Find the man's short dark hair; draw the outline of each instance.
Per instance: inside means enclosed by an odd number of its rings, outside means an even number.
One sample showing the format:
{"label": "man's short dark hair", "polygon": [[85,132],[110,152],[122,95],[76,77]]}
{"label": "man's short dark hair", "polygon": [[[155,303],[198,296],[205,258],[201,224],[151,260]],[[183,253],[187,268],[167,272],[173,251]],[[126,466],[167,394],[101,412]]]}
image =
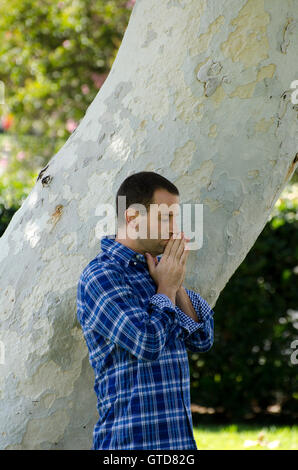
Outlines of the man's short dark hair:
{"label": "man's short dark hair", "polygon": [[138,203],[144,205],[148,211],[151,202],[153,204],[153,196],[156,189],[164,189],[171,193],[179,196],[179,192],[177,187],[167,179],[161,175],[157,173],[149,171],[142,171],[128,176],[122,183],[117,192],[116,199],[116,213],[118,219],[118,196],[126,196],[126,209],[130,207],[130,205]]}

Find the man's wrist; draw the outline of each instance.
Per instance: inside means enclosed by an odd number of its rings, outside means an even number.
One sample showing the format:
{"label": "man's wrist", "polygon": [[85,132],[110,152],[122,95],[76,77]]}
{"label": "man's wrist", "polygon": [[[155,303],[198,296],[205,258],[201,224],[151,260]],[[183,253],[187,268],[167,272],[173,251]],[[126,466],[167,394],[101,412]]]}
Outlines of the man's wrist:
{"label": "man's wrist", "polygon": [[196,311],[185,288],[182,285],[178,290],[176,294],[176,305],[186,314],[191,317],[194,321],[198,322],[198,316]]}
{"label": "man's wrist", "polygon": [[177,299],[185,294],[185,292],[186,292],[184,287],[181,285],[179,289],[176,292],[176,299]]}
{"label": "man's wrist", "polygon": [[175,289],[171,287],[160,284],[159,284],[157,289],[157,293],[163,294],[168,296],[174,305],[176,305],[176,289]]}

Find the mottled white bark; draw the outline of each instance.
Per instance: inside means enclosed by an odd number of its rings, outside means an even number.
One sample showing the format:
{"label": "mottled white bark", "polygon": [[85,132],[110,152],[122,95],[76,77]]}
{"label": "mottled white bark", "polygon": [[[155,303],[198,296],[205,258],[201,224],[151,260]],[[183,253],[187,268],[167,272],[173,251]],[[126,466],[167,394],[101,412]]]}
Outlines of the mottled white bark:
{"label": "mottled white bark", "polygon": [[99,203],[112,203],[120,183],[131,173],[144,170],[158,171],[175,183],[181,192],[180,202],[204,203],[204,235],[203,248],[189,255],[186,285],[198,291],[213,307],[220,293],[261,232],[276,200],[295,169],[297,149],[297,106],[291,103],[291,82],[297,78],[297,2],[293,0],[137,0],[121,46],[109,76],[78,127],[42,173],[29,196],[15,215],[0,242],[1,331],[0,340],[5,344],[5,364],[0,364],[0,448],[5,449],[87,449],[91,447],[93,426],[97,420],[96,399],[93,389],[94,375],[88,360],[87,350],[76,316],[76,286],[81,270],[100,250],[99,240],[94,236],[98,218],[94,212]]}

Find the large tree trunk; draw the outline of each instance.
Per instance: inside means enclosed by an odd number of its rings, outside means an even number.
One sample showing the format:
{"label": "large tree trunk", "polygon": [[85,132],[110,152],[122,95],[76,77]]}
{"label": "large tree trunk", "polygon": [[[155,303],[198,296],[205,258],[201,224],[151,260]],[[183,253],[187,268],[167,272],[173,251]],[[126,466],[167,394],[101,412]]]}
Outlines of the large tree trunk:
{"label": "large tree trunk", "polygon": [[93,425],[97,422],[96,397],[93,389],[94,379],[81,329],[76,318],[76,287],[81,270],[101,250],[95,229],[98,219],[96,208],[99,203],[113,203],[118,186],[129,174],[144,170],[158,171],[176,184],[181,192],[180,203],[204,203],[204,236],[202,249],[190,253],[185,285],[199,292],[213,308],[218,296],[261,232],[276,201],[295,168],[297,157],[297,106],[291,102],[291,82],[297,78],[297,2],[289,0],[204,0],[137,0],[112,70],[79,126],[42,172],[30,194],[13,218],[1,240],[1,340],[5,348],[5,362],[1,365],[0,441],[2,449],[91,449]]}

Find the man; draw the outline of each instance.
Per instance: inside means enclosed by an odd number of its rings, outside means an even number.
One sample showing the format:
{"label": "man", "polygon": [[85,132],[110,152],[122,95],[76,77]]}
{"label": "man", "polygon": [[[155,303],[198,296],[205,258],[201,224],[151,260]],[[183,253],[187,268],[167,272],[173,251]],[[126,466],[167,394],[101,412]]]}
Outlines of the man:
{"label": "man", "polygon": [[[162,176],[153,172],[140,172],[130,176],[121,184],[116,197],[116,208],[118,224],[118,233],[101,238],[101,251],[84,269],[78,282],[77,313],[89,351],[89,360],[95,372],[94,390],[97,396],[97,407],[99,419],[94,428],[92,450],[103,449],[163,450],[170,449],[197,449],[193,433],[190,405],[190,382],[187,351],[206,352],[212,347],[214,330],[213,312],[207,302],[197,293],[183,287],[188,252],[187,238],[177,235],[174,211],[165,218],[159,211],[157,220],[153,221],[150,213],[154,204],[165,204],[169,208],[174,204],[180,205],[178,188]],[[150,231],[136,239],[141,224],[136,221],[144,220],[148,229],[157,228],[157,238],[150,237]],[[119,196],[126,196],[126,208],[123,214],[118,213]],[[134,204],[143,204],[147,212],[142,217],[140,211],[132,210]],[[170,232],[166,238],[162,238],[165,223]],[[134,235],[119,238],[120,232]],[[119,225],[121,215],[125,224]]]}

